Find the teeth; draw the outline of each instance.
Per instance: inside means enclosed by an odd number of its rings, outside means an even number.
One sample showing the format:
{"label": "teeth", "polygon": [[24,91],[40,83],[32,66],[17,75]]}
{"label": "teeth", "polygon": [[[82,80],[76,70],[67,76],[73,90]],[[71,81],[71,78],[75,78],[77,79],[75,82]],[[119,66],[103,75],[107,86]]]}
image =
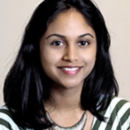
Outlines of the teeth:
{"label": "teeth", "polygon": [[80,69],[77,67],[75,68],[63,68],[64,70],[69,71],[74,71]]}

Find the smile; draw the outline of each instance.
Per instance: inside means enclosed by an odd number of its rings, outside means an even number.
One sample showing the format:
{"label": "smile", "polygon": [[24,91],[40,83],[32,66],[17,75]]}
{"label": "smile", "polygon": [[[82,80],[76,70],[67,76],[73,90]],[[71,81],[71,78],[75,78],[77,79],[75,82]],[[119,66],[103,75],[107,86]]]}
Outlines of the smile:
{"label": "smile", "polygon": [[67,71],[75,71],[79,69],[79,67],[75,67],[77,68],[61,68]]}
{"label": "smile", "polygon": [[62,72],[68,75],[75,75],[80,71],[82,67],[58,67]]}

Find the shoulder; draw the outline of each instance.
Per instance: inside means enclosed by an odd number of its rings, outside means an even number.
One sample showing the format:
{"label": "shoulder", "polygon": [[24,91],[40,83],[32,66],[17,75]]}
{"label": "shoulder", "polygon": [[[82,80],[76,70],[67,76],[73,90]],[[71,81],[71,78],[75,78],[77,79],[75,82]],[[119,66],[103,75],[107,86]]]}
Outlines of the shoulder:
{"label": "shoulder", "polygon": [[130,115],[130,102],[122,98],[117,97],[113,97],[106,111],[107,114],[107,111],[110,115],[109,116],[111,116],[111,114],[114,114],[116,116],[117,115],[121,117],[122,116],[127,113],[128,114],[129,113]]}
{"label": "shoulder", "polygon": [[9,110],[6,106],[4,106],[0,108],[0,130],[24,130],[22,129],[16,125],[12,118],[12,116]]}
{"label": "shoulder", "polygon": [[122,98],[117,97],[113,97],[111,100],[111,101],[106,110],[102,111],[101,114],[102,115],[105,117],[106,117],[106,121],[105,122],[101,121],[99,121],[96,117],[95,120],[95,124],[94,128],[98,126],[99,130],[102,130],[102,128],[109,130],[120,130],[118,129],[125,130],[130,129],[130,102]]}
{"label": "shoulder", "polygon": [[117,97],[113,97],[106,111],[104,116],[108,118],[108,120],[107,120],[109,125],[113,128],[119,129],[123,129],[124,130],[130,128],[130,102],[122,98]]}

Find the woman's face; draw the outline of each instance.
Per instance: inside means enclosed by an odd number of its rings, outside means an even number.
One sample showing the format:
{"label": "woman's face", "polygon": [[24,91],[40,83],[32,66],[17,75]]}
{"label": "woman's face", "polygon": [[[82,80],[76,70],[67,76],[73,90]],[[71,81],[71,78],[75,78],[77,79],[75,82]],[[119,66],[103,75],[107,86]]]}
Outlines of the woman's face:
{"label": "woman's face", "polygon": [[57,86],[68,88],[78,87],[82,87],[85,78],[89,75],[93,68],[95,63],[96,53],[96,38],[94,30],[93,30],[85,20],[83,16],[80,13],[73,9],[70,10],[59,14],[49,25],[47,29],[47,30],[43,36],[40,41],[40,48],[41,60],[43,68],[43,69],[48,76],[55,82],[53,83],[58,85]]}

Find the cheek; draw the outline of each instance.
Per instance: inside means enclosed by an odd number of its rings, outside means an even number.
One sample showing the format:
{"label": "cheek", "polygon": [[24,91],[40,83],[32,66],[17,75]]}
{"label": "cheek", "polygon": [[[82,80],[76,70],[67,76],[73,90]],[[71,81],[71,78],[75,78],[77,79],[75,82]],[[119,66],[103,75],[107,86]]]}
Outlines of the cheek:
{"label": "cheek", "polygon": [[44,69],[50,66],[53,62],[53,58],[50,54],[44,53],[42,53],[41,56],[41,60],[43,68]]}
{"label": "cheek", "polygon": [[58,54],[54,51],[46,49],[46,51],[45,49],[42,53],[41,51],[41,59],[43,68],[47,68],[52,69],[49,67],[51,67],[55,66],[60,59],[60,54]]}
{"label": "cheek", "polygon": [[95,62],[96,58],[96,49],[92,49],[94,50],[88,50],[85,52],[84,53],[83,55],[82,53],[82,57],[83,59],[87,64]]}
{"label": "cheek", "polygon": [[88,51],[86,52],[88,53],[84,54],[83,59],[85,64],[85,68],[84,72],[86,72],[85,75],[86,76],[88,76],[89,72],[90,74],[95,64],[96,58],[96,51],[90,50],[92,51]]}
{"label": "cheek", "polygon": [[47,75],[50,77],[51,72],[52,68],[51,70],[52,66],[51,68],[53,61],[53,60],[52,56],[45,53],[42,53],[41,56],[41,61],[42,67],[44,71],[46,74]]}

